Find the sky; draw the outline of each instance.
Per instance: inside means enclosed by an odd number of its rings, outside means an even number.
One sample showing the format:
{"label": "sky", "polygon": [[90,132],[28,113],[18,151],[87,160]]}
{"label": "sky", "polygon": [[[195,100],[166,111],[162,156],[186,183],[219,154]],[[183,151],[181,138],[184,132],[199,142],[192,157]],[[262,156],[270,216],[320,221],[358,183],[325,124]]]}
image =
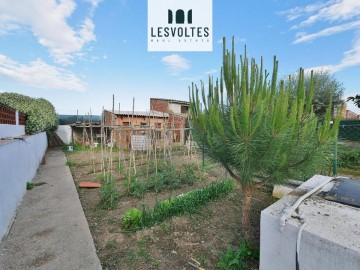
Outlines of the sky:
{"label": "sky", "polygon": [[[248,55],[258,60],[263,56],[266,68],[271,69],[274,54],[279,59],[279,76],[283,77],[296,72],[300,68],[330,71],[345,88],[344,98],[360,93],[360,0],[325,0],[321,1],[293,0],[213,0],[213,52],[147,52],[147,0],[0,0],[0,92],[14,92],[34,97],[42,97],[52,102],[58,114],[85,114],[92,110],[92,114],[100,114],[103,107],[110,110],[112,106],[112,95],[115,95],[116,108],[120,105],[121,110],[131,110],[133,97],[135,98],[135,110],[149,110],[149,97],[188,100],[188,87],[193,82],[198,83],[202,80],[206,81],[209,75],[218,77],[222,61],[222,37],[235,37],[237,54],[242,53],[246,43]],[[348,101],[348,109],[360,114],[360,110]]]}

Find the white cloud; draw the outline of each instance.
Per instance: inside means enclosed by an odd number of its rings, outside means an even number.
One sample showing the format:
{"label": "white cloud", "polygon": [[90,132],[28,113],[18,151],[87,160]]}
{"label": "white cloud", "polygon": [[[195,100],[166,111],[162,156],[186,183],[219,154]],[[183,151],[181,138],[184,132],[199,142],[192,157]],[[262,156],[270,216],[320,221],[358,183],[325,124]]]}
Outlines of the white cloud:
{"label": "white cloud", "polygon": [[[246,43],[247,40],[244,38],[235,37],[234,42],[236,43],[234,44],[241,43]],[[230,38],[226,38],[227,45],[228,44],[229,44],[230,41],[230,45],[232,41],[232,37]],[[222,39],[217,40],[217,44],[221,44],[222,46],[223,42],[223,38],[220,38]]]}
{"label": "white cloud", "polygon": [[356,29],[360,27],[360,20],[356,21],[339,25],[334,26],[332,27],[326,28],[318,32],[311,34],[307,34],[304,32],[300,32],[296,34],[296,40],[292,43],[296,44],[304,42],[306,42],[314,40],[318,38],[332,35],[338,33],[351,30]]}
{"label": "white cloud", "polygon": [[40,44],[48,49],[50,54],[58,64],[66,65],[73,64],[74,59],[82,55],[81,51],[86,44],[96,40],[94,32],[95,27],[91,17],[100,0],[87,0],[91,5],[89,15],[85,18],[81,24],[76,27],[70,26],[67,21],[75,10],[76,4],[74,0],[61,0],[63,1],[51,0],[46,1],[38,0],[0,0],[0,34],[8,34],[15,30],[20,29],[30,30],[37,39]]}
{"label": "white cloud", "polygon": [[216,73],[218,71],[216,69],[212,69],[203,73],[206,75],[208,75]]}
{"label": "white cloud", "polygon": [[297,7],[290,9],[286,11],[281,12],[278,14],[282,15],[286,16],[286,17],[288,21],[292,21],[304,15],[312,13],[317,11],[322,8],[326,6],[326,4],[322,3],[318,3],[316,4],[308,5],[304,7]]}
{"label": "white cloud", "polygon": [[196,77],[184,77],[179,79],[182,81],[184,81],[193,82],[201,80],[203,77],[204,76],[198,76]]}
{"label": "white cloud", "polygon": [[333,22],[336,21],[341,21],[358,18],[360,11],[360,1],[356,0],[337,0],[335,1],[330,1],[326,2],[322,8],[318,9],[315,14],[310,16],[301,22],[296,28],[307,26],[315,23],[321,21]]}
{"label": "white cloud", "polygon": [[166,56],[161,59],[161,60],[170,70],[174,75],[186,70],[190,70],[190,66],[189,61],[182,57],[176,54],[171,54],[173,55]]}
{"label": "white cloud", "polygon": [[291,29],[302,29],[313,25],[317,28],[321,25],[327,24],[326,27],[314,33],[307,33],[303,31],[296,33],[296,40],[292,43],[296,44],[313,41],[319,38],[326,37],[346,31],[354,31],[356,36],[351,48],[343,53],[343,58],[339,63],[313,67],[308,69],[321,70],[326,70],[332,72],[336,72],[351,66],[360,65],[360,0],[329,0],[328,2],[302,7],[297,7],[280,13],[281,15],[285,15],[288,21],[292,21],[299,18],[304,17],[301,22],[291,27]]}
{"label": "white cloud", "polygon": [[5,77],[14,81],[26,84],[26,85],[39,88],[50,89],[64,89],[82,91],[86,90],[85,83],[74,74],[64,69],[49,65],[44,62],[40,59],[38,59],[27,64],[22,64],[15,61],[9,58],[4,55],[0,54],[0,76]]}

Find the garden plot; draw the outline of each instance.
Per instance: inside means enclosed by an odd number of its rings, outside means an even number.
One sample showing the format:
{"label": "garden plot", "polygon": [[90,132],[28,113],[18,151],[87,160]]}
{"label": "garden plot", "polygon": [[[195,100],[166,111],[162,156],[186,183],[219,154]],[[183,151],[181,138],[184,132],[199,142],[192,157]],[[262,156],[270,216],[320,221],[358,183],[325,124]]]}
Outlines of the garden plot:
{"label": "garden plot", "polygon": [[[104,176],[102,169],[102,153],[83,150],[67,153],[67,158],[76,186],[82,181],[99,182],[106,182],[107,174],[111,176],[120,193],[119,201],[113,209],[104,209],[100,189],[78,189],[80,199],[91,230],[99,257],[104,269],[194,269],[187,263],[193,258],[201,263],[205,269],[215,269],[222,255],[229,247],[238,248],[242,240],[242,232],[240,224],[241,216],[241,189],[235,184],[230,192],[217,197],[212,200],[205,196],[205,203],[199,203],[191,207],[181,200],[177,204],[181,204],[180,211],[155,221],[147,226],[130,229],[124,226],[123,219],[124,214],[131,209],[146,210],[151,211],[159,205],[168,205],[169,198],[196,197],[191,195],[204,189],[213,183],[219,183],[227,177],[226,173],[218,165],[205,163],[205,169],[202,168],[202,161],[194,156],[186,155],[186,150],[172,151],[171,162],[163,162],[160,155],[156,164],[158,177],[153,176],[155,164],[139,154],[135,157],[136,176],[131,172],[129,177],[129,170],[123,161],[131,159],[127,152],[122,158],[117,150],[112,153],[112,170],[108,170]],[[259,229],[260,211],[275,201],[268,193],[257,191],[253,199],[252,220],[251,220],[255,242],[259,243]],[[256,268],[258,264],[257,255],[254,251],[249,257],[249,267]],[[186,211],[182,208],[192,208]],[[107,159],[111,158],[108,152]],[[119,162],[125,166],[119,166]]]}

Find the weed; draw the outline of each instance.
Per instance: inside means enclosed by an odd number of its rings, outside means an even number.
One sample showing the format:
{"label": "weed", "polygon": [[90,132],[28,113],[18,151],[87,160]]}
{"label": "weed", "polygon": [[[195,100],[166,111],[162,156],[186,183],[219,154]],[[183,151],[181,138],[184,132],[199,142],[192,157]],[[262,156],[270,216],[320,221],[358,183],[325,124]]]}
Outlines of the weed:
{"label": "weed", "polygon": [[248,262],[256,257],[256,251],[250,248],[247,243],[244,239],[241,242],[239,249],[229,248],[227,249],[226,253],[222,253],[220,257],[219,261],[216,266],[218,269],[229,270],[239,270],[248,269]]}
{"label": "weed", "polygon": [[137,242],[137,245],[140,247],[145,247],[145,243],[146,245],[145,241],[141,241]]}
{"label": "weed", "polygon": [[68,161],[64,164],[68,166],[68,167],[72,167],[76,166],[76,163],[73,161],[69,161],[71,160]]}
{"label": "weed", "polygon": [[100,188],[101,201],[103,209],[115,209],[120,199],[120,193],[119,193],[117,185],[112,181],[105,181]]}
{"label": "weed", "polygon": [[107,224],[112,225],[114,225],[118,223],[118,220],[114,218],[110,219],[107,221]]}
{"label": "weed", "polygon": [[170,234],[170,230],[167,224],[168,223],[162,223],[161,227],[162,227],[163,232],[168,235]]}
{"label": "weed", "polygon": [[27,182],[26,185],[26,189],[29,190],[33,189],[34,185],[33,183],[29,182]]}
{"label": "weed", "polygon": [[138,252],[138,254],[139,256],[144,258],[148,260],[149,258],[150,260],[150,254],[144,250],[142,249],[141,248]]}
{"label": "weed", "polygon": [[207,264],[207,260],[205,256],[203,255],[201,255],[199,259],[198,259],[202,266],[205,266]]}
{"label": "weed", "polygon": [[158,259],[154,259],[154,257],[151,261],[151,264],[154,266],[158,266],[159,265],[161,261]]}
{"label": "weed", "polygon": [[113,240],[109,241],[107,244],[106,242],[105,248],[108,249],[114,249],[118,246],[117,245],[115,240]]}

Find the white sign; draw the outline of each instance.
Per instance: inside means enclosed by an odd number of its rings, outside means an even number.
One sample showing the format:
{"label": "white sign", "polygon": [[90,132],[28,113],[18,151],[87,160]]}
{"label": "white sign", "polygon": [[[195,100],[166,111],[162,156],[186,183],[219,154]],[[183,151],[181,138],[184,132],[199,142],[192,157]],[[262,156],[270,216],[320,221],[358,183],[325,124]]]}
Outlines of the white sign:
{"label": "white sign", "polygon": [[212,0],[148,0],[148,51],[212,51],[213,44],[212,13]]}

